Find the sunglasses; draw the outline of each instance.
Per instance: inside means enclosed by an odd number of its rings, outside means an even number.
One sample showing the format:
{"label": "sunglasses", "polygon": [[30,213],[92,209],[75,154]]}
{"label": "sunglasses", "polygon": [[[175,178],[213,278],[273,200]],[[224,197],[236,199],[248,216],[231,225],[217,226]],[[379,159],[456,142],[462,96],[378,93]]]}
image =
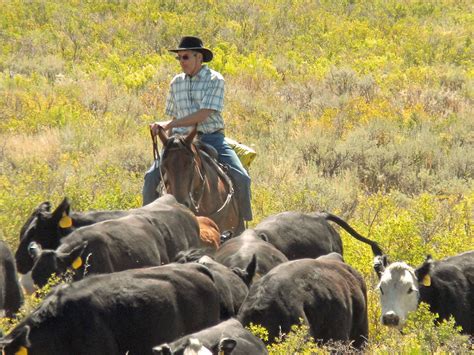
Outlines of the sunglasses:
{"label": "sunglasses", "polygon": [[[180,56],[176,56],[175,59],[179,61],[184,60],[182,61],[186,61],[190,59],[190,55],[185,54],[185,55]],[[194,57],[196,57],[196,54],[191,55]]]}

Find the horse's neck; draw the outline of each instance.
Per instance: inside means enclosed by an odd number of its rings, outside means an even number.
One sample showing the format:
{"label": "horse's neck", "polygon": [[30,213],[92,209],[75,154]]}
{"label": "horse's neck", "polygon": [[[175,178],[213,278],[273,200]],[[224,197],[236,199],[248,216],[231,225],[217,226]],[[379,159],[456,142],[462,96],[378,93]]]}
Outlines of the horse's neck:
{"label": "horse's neck", "polygon": [[[217,179],[216,186],[218,183],[220,179],[225,186],[226,190],[232,188],[232,183],[229,177],[218,162],[211,156],[202,150],[200,152],[201,156],[201,160],[203,165],[203,169],[206,171],[206,175],[212,172],[216,175],[216,181]],[[208,177],[209,179],[209,174]]]}
{"label": "horse's neck", "polygon": [[195,146],[196,150],[200,152],[204,152],[205,153],[213,159],[217,160],[218,158],[218,153],[216,149],[212,146],[201,141],[196,141]]}

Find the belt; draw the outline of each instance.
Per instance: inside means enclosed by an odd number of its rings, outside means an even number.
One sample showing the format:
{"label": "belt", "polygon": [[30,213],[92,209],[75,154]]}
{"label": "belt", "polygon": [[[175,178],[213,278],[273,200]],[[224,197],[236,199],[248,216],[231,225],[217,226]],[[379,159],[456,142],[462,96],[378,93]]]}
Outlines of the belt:
{"label": "belt", "polygon": [[224,133],[224,129],[222,128],[220,129],[219,129],[213,132],[209,133],[198,131],[197,134],[198,136],[202,136],[204,134],[211,134],[222,133],[222,134]]}

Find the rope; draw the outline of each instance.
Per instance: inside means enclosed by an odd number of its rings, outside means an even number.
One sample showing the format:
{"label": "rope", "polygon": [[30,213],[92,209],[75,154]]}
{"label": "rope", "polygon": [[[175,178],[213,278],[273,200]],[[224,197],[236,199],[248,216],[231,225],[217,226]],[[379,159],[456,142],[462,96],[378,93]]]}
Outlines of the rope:
{"label": "rope", "polygon": [[157,138],[156,135],[153,134],[153,131],[151,127],[150,128],[150,132],[152,140],[153,148],[153,153],[154,161],[156,161],[158,159],[159,155],[157,142]]}

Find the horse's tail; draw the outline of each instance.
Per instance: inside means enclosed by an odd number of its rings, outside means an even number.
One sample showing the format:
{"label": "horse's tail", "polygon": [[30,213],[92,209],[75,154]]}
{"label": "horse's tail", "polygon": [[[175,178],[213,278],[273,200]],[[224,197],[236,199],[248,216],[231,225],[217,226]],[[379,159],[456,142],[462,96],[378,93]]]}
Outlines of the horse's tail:
{"label": "horse's tail", "polygon": [[360,241],[370,245],[374,256],[383,255],[383,252],[377,242],[371,240],[364,237],[352,228],[349,224],[339,217],[335,215],[325,211],[320,214],[327,220],[332,221],[336,223],[344,229],[352,236],[356,239]]}

